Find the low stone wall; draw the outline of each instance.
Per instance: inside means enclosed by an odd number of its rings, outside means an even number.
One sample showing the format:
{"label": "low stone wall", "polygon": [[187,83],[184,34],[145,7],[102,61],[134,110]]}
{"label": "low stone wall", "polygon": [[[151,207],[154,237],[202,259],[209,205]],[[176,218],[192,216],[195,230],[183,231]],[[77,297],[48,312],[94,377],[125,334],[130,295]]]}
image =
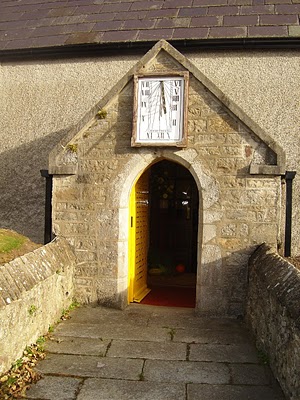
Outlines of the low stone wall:
{"label": "low stone wall", "polygon": [[25,347],[36,341],[38,337],[46,333],[51,325],[55,323],[61,315],[63,309],[68,308],[72,301],[74,289],[73,281],[75,262],[75,257],[70,248],[69,244],[63,239],[56,240],[34,251],[16,259],[0,267],[0,375],[8,370],[13,362],[21,356]]}
{"label": "low stone wall", "polygon": [[287,398],[291,400],[300,400],[300,272],[291,264],[282,258],[269,246],[263,244],[253,254],[249,262],[249,286],[247,310],[247,320],[256,338],[258,348],[268,355],[270,365]]}

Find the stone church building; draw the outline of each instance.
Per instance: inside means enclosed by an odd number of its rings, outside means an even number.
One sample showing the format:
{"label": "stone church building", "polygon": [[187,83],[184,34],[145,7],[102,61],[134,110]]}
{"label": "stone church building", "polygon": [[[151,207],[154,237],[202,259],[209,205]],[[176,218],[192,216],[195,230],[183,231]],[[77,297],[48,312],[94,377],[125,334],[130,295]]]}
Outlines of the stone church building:
{"label": "stone church building", "polygon": [[72,246],[77,258],[75,281],[78,299],[83,302],[104,304],[123,308],[131,301],[139,301],[147,294],[150,278],[149,269],[164,269],[165,274],[172,274],[179,265],[195,277],[196,310],[205,315],[243,315],[247,291],[248,259],[256,247],[265,241],[283,253],[289,246],[294,254],[299,254],[299,182],[297,174],[299,155],[300,28],[299,23],[300,5],[296,2],[238,0],[234,1],[122,1],[67,2],[37,0],[34,6],[25,1],[16,7],[9,1],[1,3],[0,39],[1,113],[2,150],[0,160],[2,217],[1,226],[15,229],[37,240],[42,240],[45,193],[40,170],[46,170],[53,186],[46,200],[51,198],[52,230],[55,235],[65,237]]}

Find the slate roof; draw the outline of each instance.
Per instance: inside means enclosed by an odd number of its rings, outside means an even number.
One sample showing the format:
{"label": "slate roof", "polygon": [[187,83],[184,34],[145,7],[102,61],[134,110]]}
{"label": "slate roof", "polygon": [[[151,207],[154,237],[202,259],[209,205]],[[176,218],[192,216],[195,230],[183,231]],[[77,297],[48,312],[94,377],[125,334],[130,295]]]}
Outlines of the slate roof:
{"label": "slate roof", "polygon": [[300,39],[300,26],[299,22],[300,8],[300,0],[0,0],[0,50],[34,49],[83,44],[95,44],[153,42],[162,39],[173,41],[245,38],[296,38]]}

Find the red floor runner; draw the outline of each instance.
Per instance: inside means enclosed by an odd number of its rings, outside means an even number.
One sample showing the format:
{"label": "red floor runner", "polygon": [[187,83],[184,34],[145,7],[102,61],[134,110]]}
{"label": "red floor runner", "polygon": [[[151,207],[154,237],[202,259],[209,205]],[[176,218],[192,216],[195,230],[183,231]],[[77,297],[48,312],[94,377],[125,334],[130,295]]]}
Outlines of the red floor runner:
{"label": "red floor runner", "polygon": [[185,287],[160,287],[152,287],[151,292],[141,301],[141,305],[142,304],[161,306],[178,307],[182,307],[195,308],[195,298],[196,292],[195,288]]}

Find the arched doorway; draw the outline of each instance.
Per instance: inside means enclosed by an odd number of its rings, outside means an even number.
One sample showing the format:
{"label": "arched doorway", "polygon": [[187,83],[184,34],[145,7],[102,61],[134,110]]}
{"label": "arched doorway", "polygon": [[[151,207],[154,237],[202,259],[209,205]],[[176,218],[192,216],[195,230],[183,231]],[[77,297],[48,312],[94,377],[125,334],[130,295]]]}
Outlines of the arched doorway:
{"label": "arched doorway", "polygon": [[[192,175],[186,168],[177,163],[166,160],[157,162],[147,169],[137,181],[131,193],[130,212],[130,241],[129,252],[130,268],[129,301],[140,301],[146,304],[195,307],[195,301],[197,264],[197,246],[199,201],[198,188]],[[152,292],[148,294],[149,288]]]}

